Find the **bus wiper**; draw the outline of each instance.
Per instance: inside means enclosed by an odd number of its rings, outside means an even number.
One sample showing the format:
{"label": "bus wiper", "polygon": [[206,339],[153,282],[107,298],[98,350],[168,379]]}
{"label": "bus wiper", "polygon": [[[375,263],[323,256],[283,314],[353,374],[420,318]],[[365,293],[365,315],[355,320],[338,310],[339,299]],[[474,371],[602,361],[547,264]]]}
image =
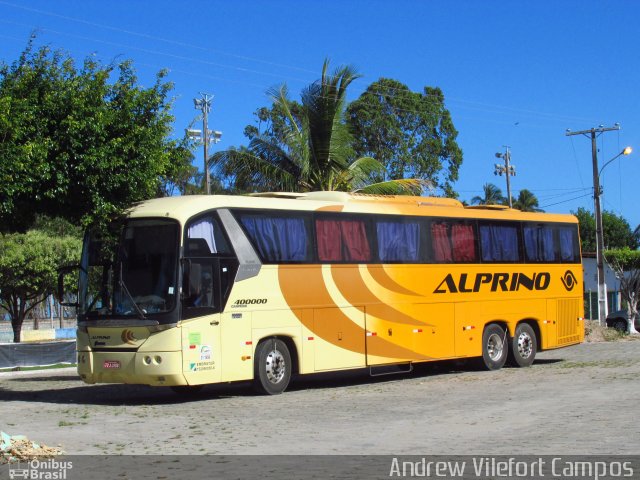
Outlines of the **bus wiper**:
{"label": "bus wiper", "polygon": [[123,271],[122,262],[120,262],[119,275],[119,285],[122,291],[124,291],[133,305],[138,315],[141,320],[146,320],[144,312],[135,301],[133,297],[126,286],[123,280]]}

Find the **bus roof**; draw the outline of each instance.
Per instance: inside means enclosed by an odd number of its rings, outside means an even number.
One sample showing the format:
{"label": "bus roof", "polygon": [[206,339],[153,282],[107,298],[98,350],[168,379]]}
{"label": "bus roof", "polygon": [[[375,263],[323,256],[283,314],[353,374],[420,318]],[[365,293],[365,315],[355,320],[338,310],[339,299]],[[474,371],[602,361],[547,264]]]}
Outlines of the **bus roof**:
{"label": "bus roof", "polygon": [[193,216],[205,211],[220,208],[242,208],[362,213],[469,218],[504,220],[544,221],[572,223],[577,223],[576,217],[568,214],[557,214],[530,212],[524,212],[499,205],[473,206],[464,206],[460,201],[447,198],[388,195],[372,195],[342,192],[314,192],[304,193],[282,192],[269,192],[247,195],[194,195],[158,198],[135,204],[130,211],[130,217],[158,217],[173,218],[183,223]]}

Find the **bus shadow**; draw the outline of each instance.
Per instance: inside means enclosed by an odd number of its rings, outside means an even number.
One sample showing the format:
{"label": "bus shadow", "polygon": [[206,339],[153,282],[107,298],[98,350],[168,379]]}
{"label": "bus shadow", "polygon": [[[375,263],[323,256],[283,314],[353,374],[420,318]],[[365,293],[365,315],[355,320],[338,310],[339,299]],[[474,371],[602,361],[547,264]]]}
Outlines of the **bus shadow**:
{"label": "bus shadow", "polygon": [[[27,376],[6,379],[0,387],[0,401],[36,402],[58,404],[118,406],[126,405],[131,406],[169,404],[180,404],[201,401],[218,400],[233,397],[255,395],[250,387],[250,382],[239,382],[220,385],[208,385],[199,390],[176,393],[167,387],[155,387],[143,385],[108,384],[86,385],[73,374],[50,376]],[[330,389],[372,384],[389,383],[408,379],[435,378],[451,375],[482,371],[473,358],[472,360],[449,360],[415,364],[411,372],[375,376],[371,376],[369,369],[359,369],[344,371],[319,373],[294,377],[287,391],[300,391],[324,388]],[[537,359],[533,365],[549,365],[564,361],[563,359]],[[59,386],[40,388],[43,382],[59,382]],[[12,383],[22,384],[17,390],[5,387]],[[23,388],[33,381],[33,388]]]}
{"label": "bus shadow", "polygon": [[5,383],[16,381],[23,384],[18,391],[0,385],[0,401],[12,401],[32,403],[44,403],[73,405],[132,406],[168,404],[180,404],[194,401],[213,400],[246,394],[248,390],[247,385],[217,385],[207,386],[196,392],[177,393],[166,387],[154,387],[142,385],[105,384],[95,385],[85,385],[79,379],[76,384],[70,377],[60,377],[66,383],[58,387],[40,388],[34,384],[34,388],[24,389],[24,384],[30,381],[36,382],[51,381],[51,377],[33,377],[22,379],[10,379]]}
{"label": "bus shadow", "polygon": [[[286,391],[299,391],[317,388],[341,388],[349,386],[385,383],[408,379],[432,378],[439,378],[444,376],[486,371],[477,359],[447,360],[414,364],[412,371],[408,372],[399,372],[395,374],[388,374],[377,376],[371,376],[368,369],[360,369],[345,371],[310,374],[296,378]],[[536,359],[534,365],[548,365],[565,361],[562,359]],[[516,369],[519,368],[505,365],[504,369]]]}

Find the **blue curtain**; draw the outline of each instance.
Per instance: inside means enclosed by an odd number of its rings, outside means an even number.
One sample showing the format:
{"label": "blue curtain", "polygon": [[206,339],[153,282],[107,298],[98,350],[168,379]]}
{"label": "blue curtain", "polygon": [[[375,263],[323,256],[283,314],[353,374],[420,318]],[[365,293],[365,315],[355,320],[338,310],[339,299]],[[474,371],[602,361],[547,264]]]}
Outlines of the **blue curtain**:
{"label": "blue curtain", "polygon": [[293,218],[258,216],[241,216],[241,222],[247,231],[252,242],[266,262],[293,262],[309,260],[307,230],[303,219]]}
{"label": "blue curtain", "polygon": [[577,240],[577,235],[576,228],[572,227],[559,227],[560,251],[561,261],[574,262],[578,260],[578,253],[576,248]]}
{"label": "blue curtain", "polygon": [[524,238],[526,258],[528,262],[551,262],[555,261],[555,252],[553,238],[553,231],[551,227],[545,226],[524,226]]}
{"label": "blue curtain", "polygon": [[420,227],[419,223],[381,222],[377,222],[377,230],[378,254],[381,261],[390,261],[417,262],[419,257],[419,251]]}
{"label": "blue curtain", "polygon": [[482,252],[482,260],[490,262],[513,262],[519,260],[517,227],[513,226],[483,225],[480,228],[480,232]]}

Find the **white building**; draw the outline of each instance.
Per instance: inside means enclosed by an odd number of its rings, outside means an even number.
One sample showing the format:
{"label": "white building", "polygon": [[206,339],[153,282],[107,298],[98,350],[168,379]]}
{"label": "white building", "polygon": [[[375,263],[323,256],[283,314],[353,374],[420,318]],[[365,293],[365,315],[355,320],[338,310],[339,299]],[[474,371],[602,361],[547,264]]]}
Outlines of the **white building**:
{"label": "white building", "polygon": [[[583,253],[582,258],[583,270],[585,309],[585,317],[588,319],[598,319],[598,291],[597,268],[596,255],[591,253]],[[620,291],[620,283],[612,269],[605,263],[605,280],[607,291],[608,312],[619,310],[621,307],[619,289]]]}

